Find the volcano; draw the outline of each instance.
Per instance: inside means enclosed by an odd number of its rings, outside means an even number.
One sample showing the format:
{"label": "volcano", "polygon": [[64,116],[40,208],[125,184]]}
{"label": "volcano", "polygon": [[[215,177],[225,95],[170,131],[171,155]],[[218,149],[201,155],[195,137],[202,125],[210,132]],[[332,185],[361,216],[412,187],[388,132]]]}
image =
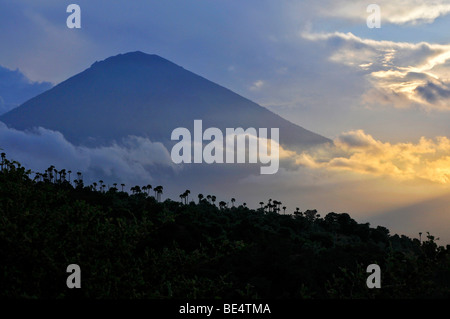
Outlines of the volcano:
{"label": "volcano", "polygon": [[114,141],[118,142],[129,135],[141,136],[170,145],[171,132],[178,127],[191,127],[196,119],[202,119],[205,126],[220,128],[280,128],[280,144],[292,147],[301,147],[330,142],[327,138],[314,133],[288,121],[259,105],[225,88],[187,70],[157,55],[151,55],[140,52],[132,52],[115,56],[93,64],[87,69],[28,101],[0,117],[0,121],[15,129],[24,130],[41,127],[61,132],[67,140],[77,145],[104,145]]}

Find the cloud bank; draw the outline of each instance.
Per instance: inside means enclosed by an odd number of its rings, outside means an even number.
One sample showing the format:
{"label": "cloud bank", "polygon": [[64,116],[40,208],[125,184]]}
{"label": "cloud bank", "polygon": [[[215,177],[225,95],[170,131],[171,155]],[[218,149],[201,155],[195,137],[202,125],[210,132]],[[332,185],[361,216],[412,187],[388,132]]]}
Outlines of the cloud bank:
{"label": "cloud bank", "polygon": [[61,133],[43,128],[38,128],[32,131],[26,132],[8,128],[4,123],[0,122],[0,148],[7,152],[7,157],[20,163],[36,172],[42,172],[52,164],[58,169],[64,169],[82,172],[86,182],[91,182],[100,177],[109,182],[142,183],[146,184],[152,180],[151,170],[157,167],[161,166],[176,170],[172,163],[168,150],[160,142],[152,142],[148,139],[131,135],[120,142],[107,146],[95,148],[90,148],[82,146],[76,146],[67,141]]}

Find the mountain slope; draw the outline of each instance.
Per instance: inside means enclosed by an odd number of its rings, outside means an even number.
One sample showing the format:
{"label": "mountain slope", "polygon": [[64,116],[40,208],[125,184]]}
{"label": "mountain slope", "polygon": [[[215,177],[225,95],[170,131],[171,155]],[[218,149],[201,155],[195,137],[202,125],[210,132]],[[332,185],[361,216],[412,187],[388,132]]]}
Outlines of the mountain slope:
{"label": "mountain slope", "polygon": [[12,127],[23,130],[39,126],[62,132],[69,141],[78,144],[104,144],[131,135],[145,136],[154,141],[170,142],[171,131],[178,127],[186,127],[192,129],[194,119],[202,119],[204,127],[234,128],[238,127],[273,128],[280,127],[280,143],[289,146],[306,146],[328,142],[328,139],[304,129],[284,119],[261,106],[158,56],[145,54],[141,52],[132,52],[111,57],[103,61],[94,63],[90,68],[76,75],[0,117],[1,121]]}

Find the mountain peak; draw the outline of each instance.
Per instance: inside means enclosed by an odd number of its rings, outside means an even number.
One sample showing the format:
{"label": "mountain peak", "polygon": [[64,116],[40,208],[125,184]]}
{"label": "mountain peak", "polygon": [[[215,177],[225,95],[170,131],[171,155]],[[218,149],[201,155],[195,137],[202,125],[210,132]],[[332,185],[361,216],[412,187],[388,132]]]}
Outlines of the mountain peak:
{"label": "mountain peak", "polygon": [[1,116],[0,120],[9,126],[18,129],[27,129],[39,126],[61,132],[70,141],[76,144],[103,144],[121,140],[130,135],[142,136],[165,143],[170,143],[171,132],[178,127],[192,127],[195,119],[202,119],[205,126],[221,128],[280,128],[280,144],[302,147],[330,141],[326,138],[304,129],[284,119],[265,108],[225,88],[187,70],[159,56],[136,51],[117,55],[95,63],[88,69],[72,77],[40,95],[26,102],[19,107]]}
{"label": "mountain peak", "polygon": [[130,52],[116,55],[105,59],[101,61],[97,61],[91,65],[91,67],[105,65],[109,65],[128,63],[145,64],[149,64],[162,63],[171,64],[175,66],[175,64],[164,58],[158,55],[154,54],[148,54],[141,51]]}

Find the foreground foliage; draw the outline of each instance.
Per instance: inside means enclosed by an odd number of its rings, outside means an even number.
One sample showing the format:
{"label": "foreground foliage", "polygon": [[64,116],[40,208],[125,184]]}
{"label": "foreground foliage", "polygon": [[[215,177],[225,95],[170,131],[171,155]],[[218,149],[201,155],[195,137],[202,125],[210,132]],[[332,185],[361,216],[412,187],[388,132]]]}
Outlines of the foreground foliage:
{"label": "foreground foliage", "polygon": [[[86,187],[79,181],[75,187],[65,179],[53,180],[48,177],[34,180],[29,177],[30,173],[18,164],[3,159],[0,179],[0,296],[18,298],[62,298],[73,297],[96,298],[381,298],[448,298],[450,294],[450,247],[440,247],[429,233],[425,241],[396,235],[391,236],[385,227],[372,228],[367,224],[359,224],[347,214],[330,213],[321,218],[312,211],[290,215],[280,215],[276,211],[252,210],[244,206],[227,208],[224,204],[219,207],[205,199],[185,204],[169,200],[160,202],[147,193],[136,190],[132,196],[113,187],[108,191]],[[79,264],[82,271],[82,288],[70,290],[66,285],[66,267],[70,264]],[[366,285],[366,267],[370,264],[379,264],[382,274],[382,289],[368,289]]]}

